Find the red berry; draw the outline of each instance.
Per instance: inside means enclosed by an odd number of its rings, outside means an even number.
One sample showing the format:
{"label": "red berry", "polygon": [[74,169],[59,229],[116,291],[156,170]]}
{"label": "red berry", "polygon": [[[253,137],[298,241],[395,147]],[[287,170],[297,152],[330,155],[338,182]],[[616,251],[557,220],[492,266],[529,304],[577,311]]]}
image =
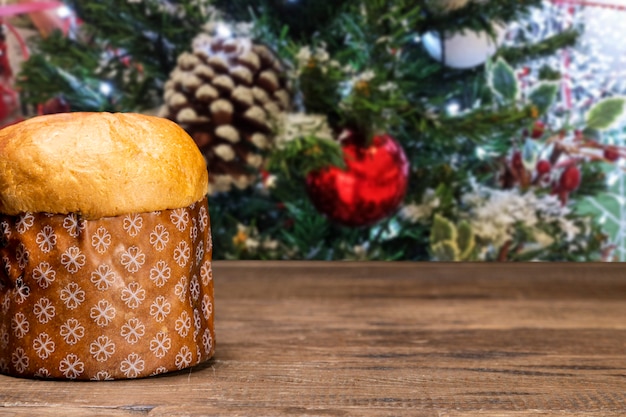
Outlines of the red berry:
{"label": "red berry", "polygon": [[536,139],[538,139],[542,137],[545,131],[545,125],[544,123],[540,121],[536,121],[534,125],[533,126],[531,133],[531,138]]}
{"label": "red berry", "polygon": [[519,170],[523,169],[523,166],[522,155],[520,151],[515,151],[512,156],[511,160],[511,164],[514,169]]}
{"label": "red berry", "polygon": [[616,147],[611,146],[604,149],[604,158],[612,162],[613,162],[619,159],[621,155],[619,153]]}
{"label": "red berry", "polygon": [[577,140],[581,140],[585,139],[585,137],[584,132],[578,129],[574,131],[574,135]]}
{"label": "red berry", "polygon": [[569,165],[563,172],[560,177],[559,182],[560,190],[568,192],[574,191],[580,185],[581,179],[581,174],[579,168],[573,165]]}
{"label": "red berry", "polygon": [[539,161],[538,161],[536,166],[536,170],[539,176],[542,176],[549,173],[551,169],[551,164],[549,161],[545,160],[541,160]]}

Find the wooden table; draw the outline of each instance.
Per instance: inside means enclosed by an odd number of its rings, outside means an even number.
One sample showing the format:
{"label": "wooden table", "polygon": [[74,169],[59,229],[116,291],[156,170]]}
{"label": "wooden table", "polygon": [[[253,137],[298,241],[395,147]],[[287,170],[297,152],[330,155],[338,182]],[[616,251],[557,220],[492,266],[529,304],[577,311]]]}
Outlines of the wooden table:
{"label": "wooden table", "polygon": [[247,262],[215,262],[217,354],[209,363],[186,371],[148,379],[106,382],[57,382],[29,380],[0,376],[0,415],[35,416],[225,416],[229,415],[386,416],[484,416],[626,416],[626,264],[475,264]]}

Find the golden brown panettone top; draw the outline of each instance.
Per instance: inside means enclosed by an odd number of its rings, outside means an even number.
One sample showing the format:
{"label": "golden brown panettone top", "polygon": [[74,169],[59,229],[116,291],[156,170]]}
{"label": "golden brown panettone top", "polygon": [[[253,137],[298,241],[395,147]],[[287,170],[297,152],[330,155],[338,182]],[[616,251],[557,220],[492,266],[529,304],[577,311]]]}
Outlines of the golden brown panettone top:
{"label": "golden brown panettone top", "polygon": [[25,212],[79,213],[87,220],[124,214],[163,210],[185,207],[203,198],[207,194],[208,176],[205,160],[192,139],[180,126],[164,118],[131,113],[66,113],[35,117],[0,130],[0,212],[13,215]]}

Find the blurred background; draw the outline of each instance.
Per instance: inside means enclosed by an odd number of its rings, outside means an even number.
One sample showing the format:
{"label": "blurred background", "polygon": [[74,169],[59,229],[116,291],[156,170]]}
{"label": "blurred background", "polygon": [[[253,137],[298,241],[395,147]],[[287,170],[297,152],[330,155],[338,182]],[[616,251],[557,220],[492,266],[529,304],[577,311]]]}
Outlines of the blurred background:
{"label": "blurred background", "polygon": [[187,130],[205,156],[211,179],[209,195],[215,259],[403,260],[410,261],[624,261],[626,257],[624,146],[625,41],[626,1],[392,0],[335,1],[317,0],[185,0],[19,1],[2,1],[0,122],[3,126],[39,115],[78,111],[139,112],[169,118]]}

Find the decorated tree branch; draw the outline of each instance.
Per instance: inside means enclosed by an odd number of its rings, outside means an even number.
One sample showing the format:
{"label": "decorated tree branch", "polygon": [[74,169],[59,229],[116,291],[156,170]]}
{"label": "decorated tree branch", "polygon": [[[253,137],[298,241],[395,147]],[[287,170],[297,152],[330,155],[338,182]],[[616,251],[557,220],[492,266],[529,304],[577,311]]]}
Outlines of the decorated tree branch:
{"label": "decorated tree branch", "polygon": [[83,23],[67,37],[59,32],[37,42],[18,79],[24,102],[41,109],[41,103],[64,103],[66,107],[48,106],[49,111],[116,111],[151,112],[178,122],[194,139],[206,158],[211,183],[209,193],[216,257],[228,259],[357,259],[462,261],[485,260],[597,260],[610,258],[611,249],[597,220],[577,210],[577,201],[605,189],[605,168],[626,156],[626,150],[604,142],[603,133],[613,127],[624,111],[623,97],[605,97],[583,115],[562,110],[559,68],[544,68],[528,83],[528,63],[575,45],[582,28],[572,26],[537,41],[509,32],[509,25],[530,20],[533,11],[542,13],[543,1],[467,0],[322,1],[234,0],[160,2],[149,0],[92,2],[77,0],[68,2]]}

